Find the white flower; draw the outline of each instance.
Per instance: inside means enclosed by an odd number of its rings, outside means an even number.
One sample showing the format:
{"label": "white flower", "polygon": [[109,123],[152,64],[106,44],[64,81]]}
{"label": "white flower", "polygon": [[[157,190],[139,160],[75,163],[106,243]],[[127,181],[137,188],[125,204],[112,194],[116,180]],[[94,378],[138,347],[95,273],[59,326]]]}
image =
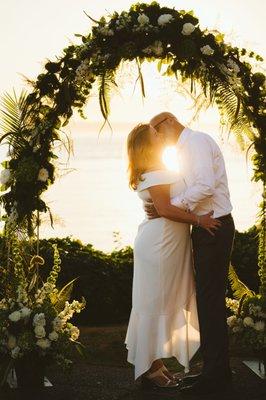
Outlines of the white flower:
{"label": "white flower", "polygon": [[62,318],[58,317],[56,317],[53,321],[53,328],[56,332],[60,331],[63,327],[65,322]]}
{"label": "white flower", "polygon": [[57,332],[56,331],[52,331],[49,335],[49,339],[52,341],[57,341],[59,336]]}
{"label": "white flower", "polygon": [[194,32],[194,31],[196,28],[193,24],[189,23],[185,23],[183,26],[182,32],[181,32],[182,34],[187,36]]}
{"label": "white flower", "polygon": [[14,349],[16,346],[17,341],[15,336],[14,335],[10,335],[8,336],[7,347],[10,349]]}
{"label": "white flower", "polygon": [[21,318],[21,313],[19,311],[15,311],[13,312],[9,315],[9,319],[13,322],[16,322],[20,320]]}
{"label": "white flower", "polygon": [[254,329],[258,331],[264,331],[265,326],[265,322],[263,321],[259,321],[254,324]]}
{"label": "white flower", "polygon": [[237,74],[240,72],[240,69],[238,65],[234,60],[230,59],[229,59],[227,63],[228,67],[232,69],[236,75]]}
{"label": "white flower", "polygon": [[254,322],[252,318],[250,317],[245,317],[243,321],[244,326],[248,327],[252,327],[254,326]]}
{"label": "white flower", "polygon": [[38,313],[40,314],[36,314],[33,319],[33,326],[38,326],[36,325],[45,326],[46,324],[46,322],[44,313]]}
{"label": "white flower", "polygon": [[80,333],[79,329],[75,326],[72,326],[69,331],[71,338],[71,340],[76,341],[79,337]]}
{"label": "white flower", "polygon": [[149,17],[143,13],[139,15],[137,19],[138,23],[141,25],[145,25],[149,23]]}
{"label": "white flower", "polygon": [[228,298],[226,298],[226,305],[229,309],[235,313],[238,311],[239,305],[239,301],[234,299]]}
{"label": "white flower", "polygon": [[40,339],[45,337],[46,333],[44,327],[41,325],[37,325],[34,330],[36,338]]}
{"label": "white flower", "polygon": [[233,326],[232,329],[232,330],[234,333],[239,332],[243,330],[243,327],[240,325],[235,325],[237,326]]}
{"label": "white flower", "polygon": [[26,318],[30,316],[31,312],[31,311],[28,307],[24,307],[20,309],[21,316],[22,318]]}
{"label": "white flower", "polygon": [[212,46],[206,45],[200,48],[201,52],[205,55],[212,55],[214,54],[214,50],[210,47]]}
{"label": "white flower", "polygon": [[40,338],[42,339],[38,339],[36,343],[38,347],[39,345],[39,347],[44,350],[48,349],[51,345],[51,343],[49,339],[45,338]]}
{"label": "white flower", "polygon": [[38,179],[40,181],[45,182],[47,181],[49,177],[49,174],[47,170],[48,169],[42,168],[39,170]]}
{"label": "white flower", "polygon": [[4,169],[3,171],[2,169],[0,176],[0,180],[1,184],[5,185],[6,184],[10,181],[11,175],[10,169]]}
{"label": "white flower", "polygon": [[108,28],[108,26],[106,26],[98,28],[98,30],[102,35],[107,36],[112,36],[114,35],[114,31],[113,30]]}
{"label": "white flower", "polygon": [[11,353],[11,357],[14,359],[18,358],[20,352],[20,348],[21,347],[17,346],[13,349],[12,349]]}
{"label": "white flower", "polygon": [[234,326],[237,322],[237,317],[233,315],[233,316],[228,317],[227,319],[227,323],[229,327],[230,327]]}
{"label": "white flower", "polygon": [[157,20],[159,26],[163,26],[172,21],[173,20],[173,16],[170,14],[163,14],[158,18],[158,22]]}

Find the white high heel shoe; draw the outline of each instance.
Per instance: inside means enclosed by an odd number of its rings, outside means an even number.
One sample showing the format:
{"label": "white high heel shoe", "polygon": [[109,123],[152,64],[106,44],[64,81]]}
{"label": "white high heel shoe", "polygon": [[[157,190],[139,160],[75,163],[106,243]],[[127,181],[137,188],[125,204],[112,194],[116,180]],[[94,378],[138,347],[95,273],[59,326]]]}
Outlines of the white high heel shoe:
{"label": "white high heel shoe", "polygon": [[[174,381],[170,379],[163,373],[163,368],[165,367],[161,367],[153,373],[149,373],[142,376],[142,387],[146,389],[153,389],[162,388],[171,389],[179,387],[180,385],[179,383]],[[165,384],[161,384],[155,381],[157,377],[162,377],[166,379],[166,383]]]}

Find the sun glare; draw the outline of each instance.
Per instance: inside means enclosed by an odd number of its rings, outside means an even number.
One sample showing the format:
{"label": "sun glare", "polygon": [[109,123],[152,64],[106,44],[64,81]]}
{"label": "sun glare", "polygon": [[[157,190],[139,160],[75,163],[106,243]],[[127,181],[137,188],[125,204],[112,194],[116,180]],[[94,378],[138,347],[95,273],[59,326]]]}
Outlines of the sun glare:
{"label": "sun glare", "polygon": [[168,170],[175,171],[179,171],[180,168],[179,163],[178,157],[177,150],[175,146],[169,146],[165,148],[162,158],[163,162]]}

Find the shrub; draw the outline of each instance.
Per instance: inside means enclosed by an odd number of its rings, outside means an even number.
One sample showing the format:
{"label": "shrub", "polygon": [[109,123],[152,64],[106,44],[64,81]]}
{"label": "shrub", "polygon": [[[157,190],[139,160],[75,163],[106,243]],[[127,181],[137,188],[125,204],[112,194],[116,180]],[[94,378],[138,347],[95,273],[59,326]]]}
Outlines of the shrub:
{"label": "shrub", "polygon": [[[132,293],[133,261],[133,249],[128,247],[108,253],[97,250],[90,244],[83,244],[78,240],[68,237],[61,239],[57,238],[49,239],[44,239],[40,241],[40,254],[45,260],[47,267],[42,267],[41,273],[44,279],[53,263],[53,253],[52,244],[57,244],[62,261],[62,269],[58,283],[62,286],[69,281],[77,277],[78,278],[74,285],[73,297],[80,299],[83,295],[87,302],[86,309],[80,314],[76,318],[75,322],[84,325],[95,325],[127,322],[130,313]],[[257,291],[258,287],[258,268],[257,259],[258,237],[257,239],[258,230],[254,227],[243,233],[236,232],[235,242],[232,257],[232,262],[240,279],[252,289]],[[0,243],[1,249],[3,246],[3,240],[1,239]],[[230,288],[228,292],[230,296]]]}

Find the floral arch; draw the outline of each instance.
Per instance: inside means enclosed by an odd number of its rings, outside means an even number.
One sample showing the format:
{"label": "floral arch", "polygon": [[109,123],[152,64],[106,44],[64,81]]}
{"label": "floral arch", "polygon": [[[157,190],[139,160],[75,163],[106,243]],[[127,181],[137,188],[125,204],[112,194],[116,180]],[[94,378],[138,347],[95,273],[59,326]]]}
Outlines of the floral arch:
{"label": "floral arch", "polygon": [[89,35],[77,35],[80,39],[80,45],[71,45],[63,50],[63,54],[54,61],[50,61],[45,64],[45,69],[32,84],[34,90],[29,94],[23,93],[19,99],[6,95],[3,100],[1,129],[2,133],[1,141],[6,140],[10,146],[9,159],[3,162],[4,169],[1,176],[3,193],[0,199],[6,212],[6,221],[21,227],[26,226],[30,235],[34,234],[34,228],[39,222],[39,213],[48,211],[48,207],[40,196],[55,179],[55,168],[53,162],[56,157],[53,150],[54,143],[60,139],[60,131],[69,121],[75,108],[83,117],[83,108],[90,95],[93,84],[97,81],[100,107],[106,123],[110,112],[109,95],[112,87],[116,85],[115,78],[116,70],[123,60],[137,61],[142,92],[145,97],[141,65],[144,60],[157,61],[159,73],[164,68],[164,74],[173,75],[181,82],[190,81],[192,93],[196,83],[200,85],[207,100],[212,104],[216,103],[223,119],[236,134],[245,137],[254,149],[253,161],[254,165],[254,180],[263,182],[263,198],[261,208],[260,251],[259,258],[261,281],[261,293],[266,296],[266,152],[265,75],[252,67],[253,61],[262,62],[262,58],[258,55],[225,42],[222,33],[199,29],[199,21],[193,13],[159,6],[158,2],[133,4],[130,9],[96,21],[89,17],[95,23]]}

